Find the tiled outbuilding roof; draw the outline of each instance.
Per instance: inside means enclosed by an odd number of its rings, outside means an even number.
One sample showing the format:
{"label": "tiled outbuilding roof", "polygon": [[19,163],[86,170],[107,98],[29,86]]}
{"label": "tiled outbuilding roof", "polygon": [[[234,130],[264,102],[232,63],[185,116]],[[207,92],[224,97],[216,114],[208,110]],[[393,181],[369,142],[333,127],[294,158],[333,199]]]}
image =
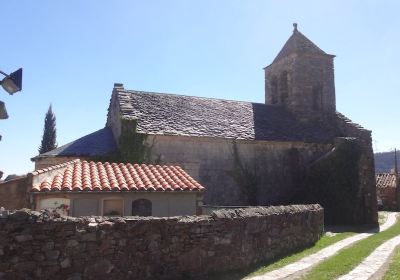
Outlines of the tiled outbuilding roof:
{"label": "tiled outbuilding roof", "polygon": [[395,174],[391,173],[379,173],[381,174],[376,174],[376,186],[377,188],[381,188],[396,187],[396,178]]}
{"label": "tiled outbuilding roof", "polygon": [[38,157],[55,156],[81,156],[104,155],[113,152],[117,150],[117,146],[114,139],[111,129],[106,127],[97,131],[82,137],[74,141],[57,148],[45,153],[39,155]]}
{"label": "tiled outbuilding roof", "polygon": [[120,115],[124,118],[137,120],[137,133],[202,137],[213,137],[230,139],[285,141],[294,141],[318,143],[330,142],[334,138],[333,132],[321,124],[317,123],[304,123],[296,119],[287,111],[281,107],[256,103],[180,95],[160,93],[126,90],[121,87],[116,89],[113,98],[117,98],[120,108]]}
{"label": "tiled outbuilding roof", "polygon": [[[74,160],[67,163],[45,169],[32,172],[33,176],[52,171],[50,177],[42,176],[43,179],[33,185],[31,192],[50,192],[54,191],[69,192],[88,192],[111,191],[203,191],[204,187],[202,186],[191,177],[179,166],[161,166],[157,165],[112,163],[90,162],[78,160]],[[54,172],[58,167],[61,172]]]}

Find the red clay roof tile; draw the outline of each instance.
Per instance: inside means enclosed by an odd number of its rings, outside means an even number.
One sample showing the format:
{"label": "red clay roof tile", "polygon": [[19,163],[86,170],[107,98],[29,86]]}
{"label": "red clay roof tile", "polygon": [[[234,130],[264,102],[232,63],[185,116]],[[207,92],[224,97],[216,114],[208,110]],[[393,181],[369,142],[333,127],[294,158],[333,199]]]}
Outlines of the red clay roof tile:
{"label": "red clay roof tile", "polygon": [[[97,191],[203,191],[204,187],[202,186],[192,178],[179,166],[164,166],[156,165],[112,163],[91,162],[76,160],[60,165],[58,167],[68,166],[63,172],[43,180],[37,185],[32,187],[31,192],[68,191],[82,191],[86,192]],[[48,170],[54,170],[56,167],[49,167]],[[41,173],[36,170],[36,174]]]}
{"label": "red clay roof tile", "polygon": [[376,187],[379,188],[385,188],[390,187],[395,188],[396,186],[396,175],[392,173],[379,173],[381,174],[376,174]]}

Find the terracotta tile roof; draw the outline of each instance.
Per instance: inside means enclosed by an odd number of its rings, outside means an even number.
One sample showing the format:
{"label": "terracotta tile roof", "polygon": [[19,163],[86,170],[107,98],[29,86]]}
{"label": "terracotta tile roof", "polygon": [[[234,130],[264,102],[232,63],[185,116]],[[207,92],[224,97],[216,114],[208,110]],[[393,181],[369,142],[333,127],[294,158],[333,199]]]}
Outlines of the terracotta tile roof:
{"label": "terracotta tile roof", "polygon": [[31,192],[65,191],[68,192],[75,191],[89,192],[100,191],[203,191],[204,187],[202,186],[192,178],[179,166],[162,166],[158,165],[111,163],[91,162],[75,160],[61,165],[40,170],[30,173],[33,175],[40,174],[58,168],[68,166],[59,172],[40,181],[32,187]]}
{"label": "terracotta tile roof", "polygon": [[396,187],[396,178],[395,174],[389,173],[379,173],[381,174],[376,174],[376,187],[379,188]]}
{"label": "terracotta tile roof", "polygon": [[331,129],[319,123],[305,123],[298,120],[282,107],[257,103],[190,96],[129,90],[116,87],[109,108],[109,120],[113,102],[118,102],[120,110],[120,117],[128,119],[137,119],[136,132],[145,134],[168,135],[233,139],[275,141],[295,141],[317,143],[330,143],[335,135]]}

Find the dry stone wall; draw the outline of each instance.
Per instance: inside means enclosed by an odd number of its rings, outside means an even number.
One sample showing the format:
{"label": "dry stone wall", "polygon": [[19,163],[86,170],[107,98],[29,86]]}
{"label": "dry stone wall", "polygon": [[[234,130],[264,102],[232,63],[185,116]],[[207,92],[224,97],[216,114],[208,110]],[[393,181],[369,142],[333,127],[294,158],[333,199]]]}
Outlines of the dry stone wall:
{"label": "dry stone wall", "polygon": [[323,209],[318,205],[293,205],[216,211],[207,216],[193,216],[169,218],[153,218],[127,217],[121,218],[87,217],[78,218],[66,217],[52,217],[48,212],[18,211],[0,220],[0,279],[7,279],[137,279],[202,279],[213,273],[245,268],[259,262],[266,261],[312,244],[317,241],[323,231]]}

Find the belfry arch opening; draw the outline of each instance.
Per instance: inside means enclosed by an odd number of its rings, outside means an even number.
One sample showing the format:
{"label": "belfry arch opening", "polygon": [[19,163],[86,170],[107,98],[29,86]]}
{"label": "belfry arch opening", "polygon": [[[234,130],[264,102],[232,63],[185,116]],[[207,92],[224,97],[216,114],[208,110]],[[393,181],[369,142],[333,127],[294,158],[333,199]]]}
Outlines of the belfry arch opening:
{"label": "belfry arch opening", "polygon": [[319,83],[312,87],[312,109],[315,111],[323,110],[323,104],[322,100],[323,88],[321,84]]}
{"label": "belfry arch opening", "polygon": [[278,80],[276,76],[273,76],[271,79],[271,85],[270,83],[271,89],[271,104],[277,104],[278,102]]}
{"label": "belfry arch opening", "polygon": [[283,71],[280,75],[279,82],[279,92],[281,104],[285,104],[287,100],[288,96],[288,88],[289,90],[288,81],[288,73],[287,71]]}

